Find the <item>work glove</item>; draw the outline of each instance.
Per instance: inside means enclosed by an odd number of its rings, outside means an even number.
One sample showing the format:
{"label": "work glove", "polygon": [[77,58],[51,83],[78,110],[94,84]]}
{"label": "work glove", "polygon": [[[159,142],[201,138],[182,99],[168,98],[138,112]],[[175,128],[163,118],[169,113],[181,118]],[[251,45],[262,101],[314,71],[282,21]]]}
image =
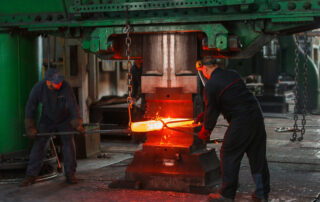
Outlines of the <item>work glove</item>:
{"label": "work glove", "polygon": [[197,117],[195,122],[196,124],[200,122],[201,124],[203,122],[204,118],[204,112],[201,112]]}
{"label": "work glove", "polygon": [[28,138],[35,139],[36,137],[37,131],[35,126],[35,122],[34,119],[25,119],[24,121],[25,123],[26,135]]}
{"label": "work glove", "polygon": [[204,126],[203,126],[201,130],[198,134],[198,136],[202,141],[203,139],[204,143],[210,140],[210,136],[211,132],[210,131],[205,129]]}
{"label": "work glove", "polygon": [[82,135],[85,135],[85,130],[82,125],[82,120],[80,119],[74,119],[72,120],[71,121],[71,126]]}

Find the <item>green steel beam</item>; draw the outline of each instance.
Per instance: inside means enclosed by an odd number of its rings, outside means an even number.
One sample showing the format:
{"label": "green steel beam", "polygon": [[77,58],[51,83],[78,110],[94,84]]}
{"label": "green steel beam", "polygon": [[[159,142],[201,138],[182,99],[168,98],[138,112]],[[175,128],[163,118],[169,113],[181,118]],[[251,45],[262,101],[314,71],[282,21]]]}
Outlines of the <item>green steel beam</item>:
{"label": "green steel beam", "polygon": [[138,2],[140,1],[125,3],[127,2],[121,3],[107,3],[80,5],[82,4],[75,5],[69,8],[71,13],[83,13],[104,12],[111,12],[126,11],[127,9],[131,11],[157,10],[170,9],[198,8],[209,7],[207,8],[216,7],[229,6],[240,5],[242,6],[254,3],[254,0],[177,0],[173,1],[150,1],[148,2],[144,1]]}
{"label": "green steel beam", "polygon": [[[111,45],[107,38],[112,34],[122,34],[122,29],[128,20],[135,28],[135,32],[145,33],[150,32],[179,31],[202,31],[208,36],[208,48],[229,51],[228,42],[232,39],[236,39],[240,53],[232,53],[225,56],[242,58],[249,57],[275,34],[290,34],[315,28],[320,26],[320,5],[319,0],[244,0],[176,0],[172,1],[166,0],[55,0],[48,1],[32,0],[27,2],[22,0],[13,0],[4,5],[0,4],[0,29],[24,29],[32,32],[56,34],[65,37],[78,38],[82,39],[84,48],[95,53],[101,50],[106,50]],[[203,27],[207,24],[215,27],[216,31]],[[219,27],[223,27],[224,31],[220,31]]]}
{"label": "green steel beam", "polygon": [[[163,32],[176,32],[183,31],[187,30],[195,32],[203,32],[207,35],[208,39],[208,48],[218,48],[222,50],[227,50],[227,37],[228,31],[223,25],[219,24],[198,24],[196,25],[169,25],[164,27],[160,26],[140,26],[134,27],[134,32],[137,33]],[[123,27],[111,27],[109,28],[97,28],[93,31],[88,33],[83,42],[82,47],[86,50],[92,52],[98,52],[101,50],[107,50],[110,45],[108,41],[109,36],[116,34],[123,34]]]}
{"label": "green steel beam", "polygon": [[226,1],[220,0],[187,0],[165,1],[99,1],[57,0],[46,1],[38,0],[27,1],[20,0],[13,0],[8,3],[0,4],[0,27],[38,28],[43,29],[55,27],[57,28],[70,27],[115,26],[123,25],[126,21],[126,11],[128,7],[128,16],[131,24],[159,24],[203,22],[225,22],[230,21],[268,19],[275,23],[284,22],[293,22],[316,21],[315,17],[320,17],[320,5],[318,0],[306,0],[294,1],[284,0],[280,1],[264,0],[230,0]]}
{"label": "green steel beam", "polygon": [[52,0],[48,1],[40,0],[27,0],[29,1],[21,0],[13,0],[9,1],[1,1],[0,11],[0,15],[2,16],[7,15],[28,14],[49,13],[56,13],[61,12],[61,13],[66,11],[66,5],[70,6],[71,1],[67,0]]}

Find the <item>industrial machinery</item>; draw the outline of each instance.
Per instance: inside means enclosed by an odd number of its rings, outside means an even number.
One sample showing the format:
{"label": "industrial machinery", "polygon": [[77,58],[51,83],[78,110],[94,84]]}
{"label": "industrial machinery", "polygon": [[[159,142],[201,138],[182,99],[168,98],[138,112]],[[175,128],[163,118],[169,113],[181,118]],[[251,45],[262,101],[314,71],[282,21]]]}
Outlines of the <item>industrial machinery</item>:
{"label": "industrial machinery", "polygon": [[[307,70],[307,108],[307,112],[315,112],[319,111],[319,101],[317,92],[319,88],[318,67],[309,56],[307,58],[302,48],[297,48],[297,43],[304,46],[304,37],[300,35],[295,37],[291,36],[277,36],[274,41],[277,41],[277,44],[273,51],[273,55],[266,55],[264,50],[257,52],[252,58],[244,59],[229,59],[226,68],[237,70],[243,77],[254,74],[259,75],[263,77],[264,90],[263,95],[258,93],[256,95],[259,100],[263,110],[269,112],[288,112],[288,106],[285,100],[286,98],[294,100],[294,97],[287,97],[290,96],[294,96],[295,82],[295,76],[296,58],[298,58],[299,71],[298,78],[298,86],[299,92],[298,103],[302,105],[304,97],[303,95],[304,91],[303,81],[305,80],[303,72],[304,62],[306,62]],[[299,51],[297,56],[295,52],[296,48]],[[284,96],[286,89],[289,94]],[[310,42],[306,46],[311,47]],[[286,80],[282,81],[284,77]]]}
{"label": "industrial machinery", "polygon": [[[208,151],[200,139],[193,134],[193,128],[189,126],[181,129],[163,126],[164,128],[156,131],[148,132],[146,141],[143,145],[143,149],[135,153],[133,161],[126,169],[126,181],[139,186],[138,188],[161,190],[168,190],[188,192],[210,186],[214,185],[216,179],[219,179],[220,171],[219,161],[214,150]],[[112,183],[109,187],[116,187]]]}
{"label": "industrial machinery", "polygon": [[[79,39],[84,50],[96,54],[103,59],[114,60],[126,60],[143,59],[143,72],[141,90],[145,98],[146,118],[153,119],[157,117],[192,118],[201,111],[201,87],[194,66],[196,60],[207,55],[223,58],[243,59],[251,57],[277,35],[288,35],[319,27],[320,5],[319,0],[173,0],[53,0],[49,1],[35,0],[29,1],[14,0],[0,3],[0,37],[1,41],[0,58],[1,92],[2,104],[0,116],[0,155],[26,149],[27,140],[21,137],[23,130],[23,113],[27,96],[38,75],[38,67],[42,62],[39,54],[41,49],[40,36],[53,35]],[[214,152],[201,150],[200,154],[195,154],[192,146],[199,146],[193,136],[167,129],[160,132],[150,132],[142,152],[137,152],[133,164],[128,167],[126,179],[140,181],[143,177],[150,180],[142,182],[152,188],[160,188],[164,186],[170,190],[179,179],[179,175],[190,176],[189,181],[202,186],[208,185],[217,164],[215,159],[208,165],[204,161],[216,158]],[[150,172],[136,172],[143,162],[148,168],[155,159],[162,159],[159,164],[163,169],[157,168]],[[184,168],[184,164],[198,163],[197,173],[188,173],[192,166]],[[162,137],[173,137],[164,145],[160,145]],[[129,91],[128,98],[130,111],[133,100]],[[129,81],[131,80],[130,65],[128,65]],[[166,182],[153,185],[153,181]],[[176,176],[175,180],[168,181],[172,176]],[[189,190],[183,186],[180,190]]]}

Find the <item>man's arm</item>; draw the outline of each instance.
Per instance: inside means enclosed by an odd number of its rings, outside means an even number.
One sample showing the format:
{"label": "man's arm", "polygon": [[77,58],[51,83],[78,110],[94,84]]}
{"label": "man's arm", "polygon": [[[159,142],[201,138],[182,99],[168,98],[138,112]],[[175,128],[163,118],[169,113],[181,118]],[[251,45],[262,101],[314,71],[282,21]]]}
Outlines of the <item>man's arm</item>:
{"label": "man's arm", "polygon": [[206,88],[205,90],[204,97],[206,105],[206,108],[204,112],[204,122],[201,130],[197,136],[205,142],[210,140],[210,135],[215,126],[220,113],[220,107],[216,98],[216,94],[208,89]]}
{"label": "man's arm", "polygon": [[34,119],[38,105],[40,101],[40,86],[36,84],[32,89],[29,95],[29,97],[26,105],[25,114],[25,118],[28,119]]}
{"label": "man's arm", "polygon": [[204,129],[211,131],[213,130],[216,124],[218,118],[220,114],[220,105],[216,95],[215,94],[215,93],[207,89],[205,95],[206,93],[206,100],[207,98],[206,104],[206,108],[204,114]]}
{"label": "man's arm", "polygon": [[37,130],[35,124],[35,120],[34,120],[37,108],[40,101],[41,91],[40,93],[41,88],[40,88],[41,86],[36,84],[32,89],[27,102],[25,112],[25,118],[24,122],[25,122],[26,135],[30,138],[35,138],[37,133]]}

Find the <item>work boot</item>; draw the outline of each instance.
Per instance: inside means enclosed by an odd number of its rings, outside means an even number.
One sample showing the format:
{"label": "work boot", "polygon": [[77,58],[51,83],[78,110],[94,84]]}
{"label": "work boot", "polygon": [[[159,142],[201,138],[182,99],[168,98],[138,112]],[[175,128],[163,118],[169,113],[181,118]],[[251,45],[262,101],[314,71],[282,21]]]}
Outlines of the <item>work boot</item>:
{"label": "work boot", "polygon": [[223,196],[219,193],[213,194],[215,193],[210,193],[208,196],[208,200],[211,202],[232,202],[235,200],[228,198],[227,198]]}
{"label": "work boot", "polygon": [[255,202],[268,202],[268,199],[264,199],[263,197],[263,199],[259,198],[256,197],[254,193],[252,193],[251,197],[252,195],[252,200]]}
{"label": "work boot", "polygon": [[78,179],[76,178],[75,174],[70,174],[72,175],[67,175],[66,178],[66,182],[69,184],[77,184],[78,183]]}
{"label": "work boot", "polygon": [[36,177],[32,176],[26,176],[22,181],[19,186],[22,187],[24,187],[34,184],[36,180]]}

